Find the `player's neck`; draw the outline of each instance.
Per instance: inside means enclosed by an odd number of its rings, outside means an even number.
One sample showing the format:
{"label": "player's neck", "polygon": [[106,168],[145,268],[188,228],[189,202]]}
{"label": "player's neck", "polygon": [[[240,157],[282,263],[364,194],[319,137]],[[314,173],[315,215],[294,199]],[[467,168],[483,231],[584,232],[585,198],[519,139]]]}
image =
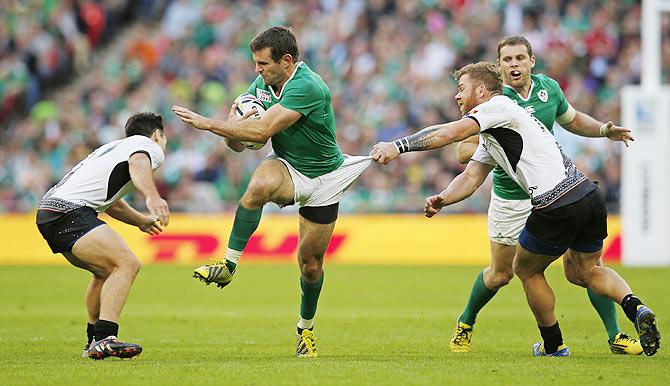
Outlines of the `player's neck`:
{"label": "player's neck", "polygon": [[287,69],[287,71],[284,75],[283,79],[275,85],[275,88],[277,93],[281,93],[282,90],[287,81],[289,80],[296,70],[297,64],[298,63],[291,63]]}
{"label": "player's neck", "polygon": [[527,99],[532,85],[532,82],[529,81],[529,82],[520,87],[512,87],[522,98]]}

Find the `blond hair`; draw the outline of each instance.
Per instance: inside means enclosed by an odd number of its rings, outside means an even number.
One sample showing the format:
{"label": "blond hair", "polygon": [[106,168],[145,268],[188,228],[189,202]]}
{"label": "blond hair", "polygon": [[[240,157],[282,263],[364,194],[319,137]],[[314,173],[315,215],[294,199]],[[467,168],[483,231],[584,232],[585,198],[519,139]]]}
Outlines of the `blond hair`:
{"label": "blond hair", "polygon": [[454,71],[453,76],[457,81],[464,75],[468,74],[471,80],[477,83],[484,85],[489,92],[502,94],[502,85],[503,85],[499,70],[496,64],[484,61],[476,63],[472,63],[465,66],[458,70]]}

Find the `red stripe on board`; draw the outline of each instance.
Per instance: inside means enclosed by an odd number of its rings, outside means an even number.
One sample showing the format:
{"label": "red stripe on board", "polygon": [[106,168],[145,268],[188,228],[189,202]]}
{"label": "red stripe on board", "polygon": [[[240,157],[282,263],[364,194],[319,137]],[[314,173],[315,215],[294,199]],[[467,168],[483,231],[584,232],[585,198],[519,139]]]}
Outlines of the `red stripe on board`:
{"label": "red stripe on board", "polygon": [[611,262],[620,262],[621,258],[621,235],[619,234],[614,237],[611,243],[609,243],[603,254],[603,260]]}

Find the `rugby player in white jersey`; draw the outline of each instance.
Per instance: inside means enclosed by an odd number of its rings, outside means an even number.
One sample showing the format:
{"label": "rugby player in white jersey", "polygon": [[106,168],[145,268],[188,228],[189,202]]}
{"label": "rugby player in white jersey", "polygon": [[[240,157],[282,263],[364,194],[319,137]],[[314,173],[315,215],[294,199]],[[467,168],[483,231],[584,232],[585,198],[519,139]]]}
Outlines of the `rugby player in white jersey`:
{"label": "rugby player in white jersey", "polygon": [[[139,113],[130,117],[125,126],[126,138],[110,142],[100,147],[79,163],[56,185],[49,190],[40,202],[37,212],[37,226],[53,253],[62,253],[72,265],[87,270],[93,274],[86,292],[86,305],[88,313],[87,343],[82,356],[94,359],[103,359],[110,356],[128,358],[138,355],[143,350],[140,345],[118,340],[118,320],[133,282],[140,268],[140,262],[120,235],[98,218],[98,213],[103,212],[120,221],[138,227],[141,231],[154,235],[160,233],[169,222],[169,209],[166,201],[161,198],[151,175],[163,163],[166,141],[161,116],[151,113]],[[150,214],[144,214],[132,208],[122,197],[135,190],[139,190],[146,198],[146,205]]]}
{"label": "rugby player in white jersey", "polygon": [[[491,263],[475,279],[464,310],[459,316],[449,347],[454,352],[469,352],[475,323],[479,312],[513,277],[513,261],[519,236],[532,209],[531,201],[526,191],[517,185],[499,165],[492,170],[493,185],[488,213],[488,232],[491,255]],[[503,83],[503,93],[534,116],[552,133],[555,122],[574,134],[586,137],[607,137],[612,140],[627,142],[634,140],[628,129],[599,121],[584,113],[577,111],[571,106],[557,82],[546,75],[531,73],[536,61],[530,42],[523,36],[513,35],[502,38],[498,44],[498,63]],[[644,351],[637,340],[622,332],[618,324],[615,303],[610,299],[587,290],[588,298],[602,320],[608,335],[608,345],[612,353],[638,355]],[[475,135],[459,143],[457,150],[459,161],[467,165],[479,145],[479,136]],[[563,265],[567,272],[573,272],[568,265]]]}
{"label": "rugby player in white jersey", "polygon": [[464,172],[459,175],[439,194],[427,198],[424,213],[430,218],[439,212],[442,208],[467,198],[481,185],[494,166],[499,165],[521,187],[529,194],[533,208],[521,233],[513,264],[514,272],[522,282],[529,305],[535,316],[543,341],[533,346],[534,356],[567,356],[571,353],[564,343],[554,310],[555,297],[544,276],[544,270],[563,254],[565,263],[572,268],[565,276],[573,283],[585,287],[620,304],[638,332],[643,350],[648,355],[654,355],[659,347],[660,337],[653,312],[636,297],[626,282],[612,269],[596,265],[602,253],[603,240],[607,235],[606,209],[604,200],[598,187],[579,171],[563,153],[550,132],[541,122],[502,93],[502,82],[496,64],[481,62],[466,66],[454,73],[458,83],[458,92],[455,98],[464,116],[460,120],[428,127],[411,136],[401,138],[393,142],[381,142],[374,147],[370,154],[377,162],[386,164],[404,152],[434,149],[459,141],[476,134],[480,134],[480,144]]}

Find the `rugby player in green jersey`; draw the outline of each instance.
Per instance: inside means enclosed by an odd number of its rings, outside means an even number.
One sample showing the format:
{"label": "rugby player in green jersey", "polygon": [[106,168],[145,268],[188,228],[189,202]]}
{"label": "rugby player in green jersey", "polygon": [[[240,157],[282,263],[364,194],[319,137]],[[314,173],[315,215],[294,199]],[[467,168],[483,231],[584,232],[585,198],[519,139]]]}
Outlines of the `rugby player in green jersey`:
{"label": "rugby player in green jersey", "polygon": [[196,268],[194,276],[208,284],[215,283],[220,287],[226,286],[232,279],[242,252],[260,221],[263,206],[270,201],[282,207],[296,204],[300,206],[298,262],[300,268],[301,306],[297,328],[298,336],[296,355],[300,357],[317,357],[313,327],[317,304],[324,278],[322,263],[337,219],[339,202],[343,194],[354,181],[372,162],[369,156],[350,156],[341,153],[336,141],[334,116],[331,100],[331,92],[320,76],[300,60],[297,42],[291,30],[285,27],[272,27],[257,35],[250,43],[256,70],[259,75],[247,91],[262,102],[267,111],[258,119],[247,119],[251,112],[236,120],[232,110],[227,122],[206,118],[184,107],[174,106],[173,111],[184,121],[199,129],[206,130],[225,138],[228,145],[235,151],[245,150],[240,141],[263,143],[271,139],[273,152],[256,168],[237,209],[225,256],[217,262]]}
{"label": "rugby player in green jersey", "polygon": [[[495,295],[500,288],[508,284],[514,275],[512,265],[519,236],[531,211],[530,199],[527,193],[508,176],[500,166],[493,168],[493,187],[488,214],[488,232],[490,241],[491,263],[476,278],[465,309],[459,317],[450,345],[453,352],[468,352],[477,314]],[[629,130],[614,125],[610,122],[602,123],[586,114],[577,111],[569,104],[557,82],[544,74],[531,74],[536,61],[530,44],[524,36],[509,36],[500,40],[498,47],[498,63],[504,84],[503,93],[538,119],[553,133],[554,120],[572,133],[587,137],[607,137],[612,140],[627,142],[632,139]],[[618,325],[615,304],[611,299],[598,295],[588,288],[588,297],[602,320],[608,333],[608,340],[611,351],[616,354],[641,354],[643,350],[638,340],[629,337],[621,331]],[[475,151],[479,142],[479,136],[474,136],[458,144],[458,157],[460,162],[467,163]],[[569,264],[564,264],[566,274],[573,272]]]}

